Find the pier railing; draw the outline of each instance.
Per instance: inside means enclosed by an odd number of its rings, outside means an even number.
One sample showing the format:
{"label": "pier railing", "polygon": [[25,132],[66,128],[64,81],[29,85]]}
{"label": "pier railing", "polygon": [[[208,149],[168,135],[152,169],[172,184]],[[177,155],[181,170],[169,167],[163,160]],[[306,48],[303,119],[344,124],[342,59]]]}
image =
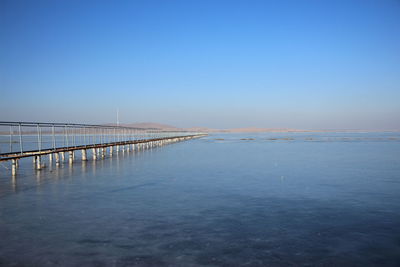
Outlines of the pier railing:
{"label": "pier railing", "polygon": [[168,143],[170,140],[179,141],[202,136],[200,133],[185,131],[168,131],[152,128],[143,128],[109,125],[94,125],[88,124],[33,122],[10,122],[0,121],[0,161],[15,160],[26,157],[39,157],[42,155],[50,154],[51,159],[53,154],[58,158],[58,153],[62,153],[64,159],[64,152],[70,152],[72,153],[76,150],[81,150],[84,159],[86,160],[86,150],[93,149],[93,156],[95,159],[98,153],[103,153],[108,147],[111,155],[115,148],[118,152],[120,147],[130,149],[134,150],[136,145],[140,148]]}

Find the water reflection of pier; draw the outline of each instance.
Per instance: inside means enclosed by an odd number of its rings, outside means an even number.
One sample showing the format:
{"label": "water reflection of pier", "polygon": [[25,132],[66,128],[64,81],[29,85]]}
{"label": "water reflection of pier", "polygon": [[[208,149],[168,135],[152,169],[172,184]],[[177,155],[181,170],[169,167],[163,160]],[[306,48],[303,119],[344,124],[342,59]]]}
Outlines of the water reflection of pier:
{"label": "water reflection of pier", "polygon": [[41,170],[44,166],[42,157],[47,156],[50,167],[54,162],[56,166],[67,160],[72,165],[76,158],[76,151],[80,152],[80,160],[87,161],[90,157],[94,160],[104,158],[107,156],[112,157],[114,153],[144,150],[153,147],[201,137],[206,134],[184,131],[167,131],[151,128],[141,128],[107,125],[72,124],[68,123],[49,123],[27,122],[0,122],[0,135],[3,140],[0,147],[0,151],[9,150],[0,154],[0,161],[10,161],[12,176],[16,175],[20,158],[32,157],[36,169]]}

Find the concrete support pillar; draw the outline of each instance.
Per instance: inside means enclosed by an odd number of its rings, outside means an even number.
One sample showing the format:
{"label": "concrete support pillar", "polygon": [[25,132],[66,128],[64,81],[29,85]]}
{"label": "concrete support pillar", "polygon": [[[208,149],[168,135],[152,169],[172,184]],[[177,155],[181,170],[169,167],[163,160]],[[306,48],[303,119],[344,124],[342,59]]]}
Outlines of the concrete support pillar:
{"label": "concrete support pillar", "polygon": [[109,152],[111,158],[113,154],[113,146],[110,146],[109,148],[110,152],[109,150],[110,154]]}
{"label": "concrete support pillar", "polygon": [[129,154],[130,150],[130,145],[128,145],[130,144],[126,145],[126,149]]}
{"label": "concrete support pillar", "polygon": [[87,161],[87,153],[86,149],[82,149],[81,151],[82,155],[82,161]]}
{"label": "concrete support pillar", "polygon": [[93,148],[92,151],[93,160],[96,160],[97,158],[97,153],[95,148]]}
{"label": "concrete support pillar", "polygon": [[72,164],[74,159],[74,152],[73,151],[69,151],[69,163]]}
{"label": "concrete support pillar", "polygon": [[116,148],[116,152],[119,153],[119,145],[117,145]]}
{"label": "concrete support pillar", "polygon": [[42,170],[41,157],[42,156],[35,156],[36,160],[35,159],[36,163],[36,169],[40,170],[41,168]]}
{"label": "concrete support pillar", "polygon": [[16,175],[18,163],[16,162],[18,162],[17,159],[12,159],[12,176],[15,176]]}
{"label": "concrete support pillar", "polygon": [[54,153],[56,164],[58,166],[60,162],[59,155],[59,153]]}
{"label": "concrete support pillar", "polygon": [[65,152],[60,152],[61,154],[61,161],[64,162],[65,160]]}
{"label": "concrete support pillar", "polygon": [[103,158],[105,157],[105,148],[103,147],[101,148],[100,149],[102,159]]}
{"label": "concrete support pillar", "polygon": [[53,154],[51,153],[48,155],[49,159],[49,164],[52,165],[53,158]]}

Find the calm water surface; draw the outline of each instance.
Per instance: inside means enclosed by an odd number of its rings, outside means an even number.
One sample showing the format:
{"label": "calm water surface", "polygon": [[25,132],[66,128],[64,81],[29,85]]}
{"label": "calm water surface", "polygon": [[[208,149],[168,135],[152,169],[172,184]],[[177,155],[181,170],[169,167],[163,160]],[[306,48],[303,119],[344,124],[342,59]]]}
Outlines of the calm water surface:
{"label": "calm water surface", "polygon": [[0,265],[7,266],[248,266],[400,266],[400,133],[312,133],[272,134],[237,134],[215,135],[136,153],[122,154],[94,162],[90,160],[83,165],[78,159],[72,167],[66,163],[58,168],[52,166],[40,171],[33,171],[31,159],[22,161],[17,179],[11,179],[8,162],[0,165]]}

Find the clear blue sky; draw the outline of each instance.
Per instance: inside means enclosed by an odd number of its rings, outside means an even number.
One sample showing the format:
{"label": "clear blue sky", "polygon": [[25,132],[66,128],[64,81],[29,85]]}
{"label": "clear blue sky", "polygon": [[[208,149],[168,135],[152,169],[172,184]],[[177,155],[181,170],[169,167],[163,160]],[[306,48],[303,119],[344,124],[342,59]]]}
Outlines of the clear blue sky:
{"label": "clear blue sky", "polygon": [[120,122],[154,121],[183,127],[198,126],[222,128],[235,127],[286,127],[308,129],[400,129],[400,0],[271,1],[217,1],[192,0],[174,1],[83,1],[73,0],[59,1],[1,0],[0,6],[0,120],[16,120],[63,121],[101,123],[115,121],[116,108],[120,109]]}

